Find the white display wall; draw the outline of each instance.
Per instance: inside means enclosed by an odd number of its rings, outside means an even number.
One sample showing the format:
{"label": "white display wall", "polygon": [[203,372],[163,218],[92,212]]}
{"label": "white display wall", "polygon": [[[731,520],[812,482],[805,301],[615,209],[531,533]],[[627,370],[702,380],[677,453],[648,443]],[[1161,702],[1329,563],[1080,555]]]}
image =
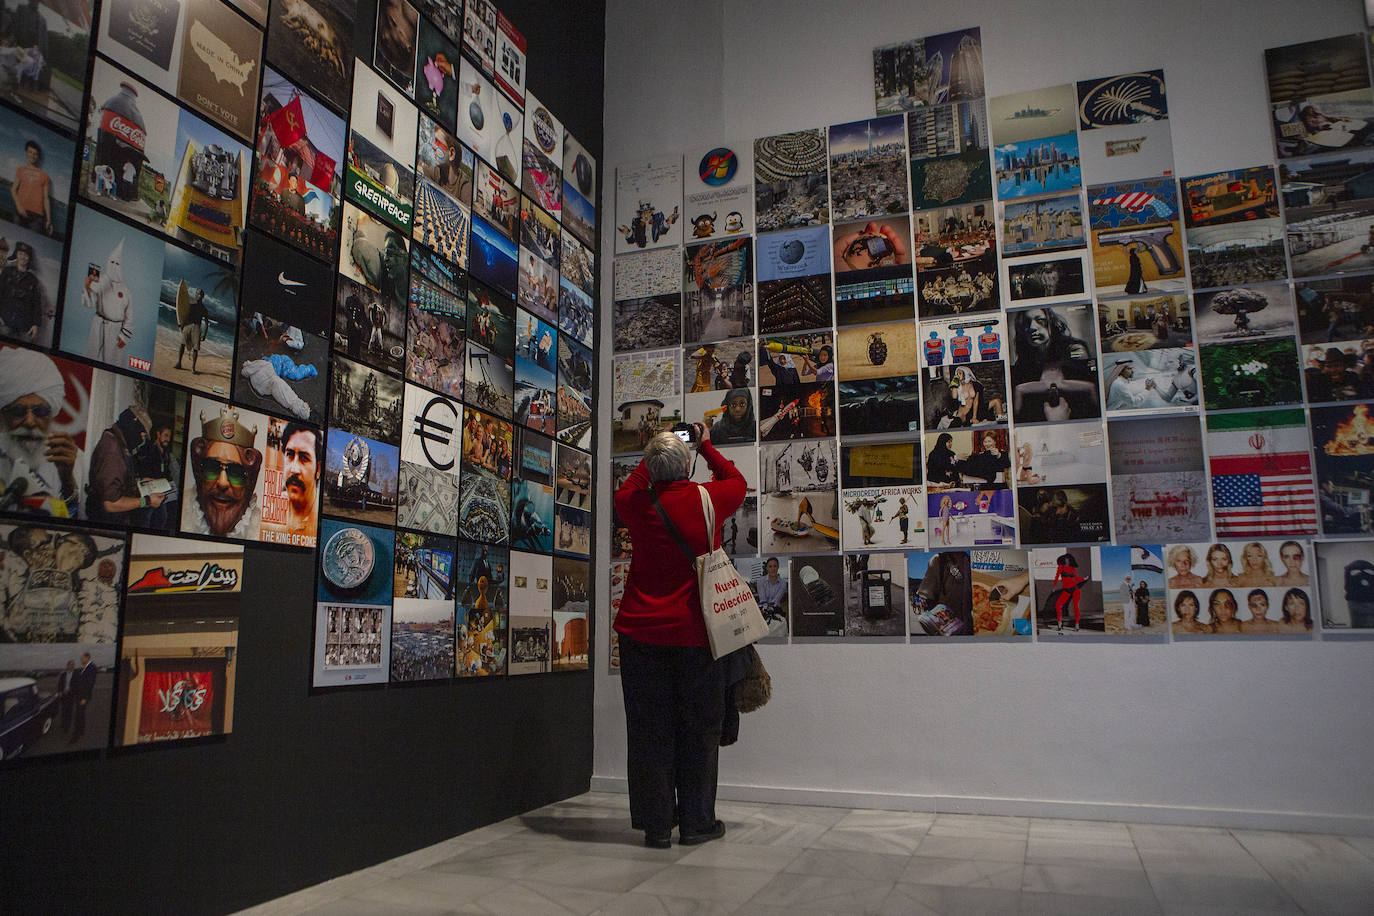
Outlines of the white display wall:
{"label": "white display wall", "polygon": [[[1038,644],[796,642],[762,649],[776,689],[769,707],[744,719],[740,744],[721,752],[721,796],[809,803],[1374,832],[1374,749],[1361,700],[1374,684],[1370,642],[1325,638],[1312,642],[1191,642],[1169,646],[1111,643]],[[1221,2],[1200,6],[1167,0],[1155,5],[968,2],[956,8],[881,2],[839,12],[831,5],[789,2],[694,3],[680,9],[636,0],[607,5],[606,154],[607,169],[670,152],[872,116],[872,48],[918,36],[980,25],[988,97],[1134,69],[1165,69],[1177,176],[1272,162],[1263,49],[1361,30],[1363,7],[1353,0],[1304,4]],[[624,726],[619,682],[599,665],[594,787],[624,788]],[[605,385],[598,411],[602,443],[610,440],[611,393]],[[610,499],[609,449],[597,474],[602,499]],[[600,646],[609,623],[602,606],[595,626]],[[612,221],[603,221],[603,250],[614,244]],[[602,278],[602,302],[612,301],[610,270]],[[598,556],[609,556],[609,532],[602,526]],[[610,593],[606,569],[596,594]]]}

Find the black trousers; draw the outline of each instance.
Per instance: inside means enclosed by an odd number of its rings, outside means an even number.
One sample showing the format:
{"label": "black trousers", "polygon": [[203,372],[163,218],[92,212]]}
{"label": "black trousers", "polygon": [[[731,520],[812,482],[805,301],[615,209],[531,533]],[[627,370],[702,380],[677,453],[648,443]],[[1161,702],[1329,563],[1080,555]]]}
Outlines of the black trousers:
{"label": "black trousers", "polygon": [[725,668],[706,648],[649,645],[620,635],[621,678],[626,714],[629,801],[632,827],[657,835],[670,834],[676,815],[681,833],[702,833],[714,824],[719,750],[726,695]]}

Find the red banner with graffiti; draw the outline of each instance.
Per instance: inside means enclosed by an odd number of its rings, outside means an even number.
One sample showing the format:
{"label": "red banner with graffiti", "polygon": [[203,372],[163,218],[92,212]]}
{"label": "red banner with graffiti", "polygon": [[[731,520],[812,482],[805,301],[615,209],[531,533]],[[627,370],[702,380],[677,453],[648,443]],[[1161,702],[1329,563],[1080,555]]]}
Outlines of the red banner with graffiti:
{"label": "red banner with graffiti", "polygon": [[144,677],[138,739],[140,743],[191,738],[213,734],[211,710],[215,699],[211,673],[207,671],[146,671]]}

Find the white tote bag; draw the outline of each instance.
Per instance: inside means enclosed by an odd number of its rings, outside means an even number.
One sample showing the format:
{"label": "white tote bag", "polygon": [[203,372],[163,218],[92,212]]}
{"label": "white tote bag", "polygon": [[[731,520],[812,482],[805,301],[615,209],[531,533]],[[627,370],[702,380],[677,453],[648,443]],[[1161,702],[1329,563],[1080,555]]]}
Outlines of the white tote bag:
{"label": "white tote bag", "polygon": [[[768,628],[750,586],[738,572],[723,548],[715,547],[707,553],[697,556],[694,561],[702,610],[713,656],[717,659],[767,636]],[[709,539],[714,542],[715,524],[714,506],[705,487],[698,485]]]}
{"label": "white tote bag", "polygon": [[708,552],[693,556],[681,534],[667,517],[655,495],[655,507],[669,531],[686,555],[693,559],[699,589],[700,603],[713,657],[718,659],[768,635],[768,627],[751,589],[722,548],[713,546],[715,538],[715,512],[709,493],[704,486],[698,485],[708,537]]}

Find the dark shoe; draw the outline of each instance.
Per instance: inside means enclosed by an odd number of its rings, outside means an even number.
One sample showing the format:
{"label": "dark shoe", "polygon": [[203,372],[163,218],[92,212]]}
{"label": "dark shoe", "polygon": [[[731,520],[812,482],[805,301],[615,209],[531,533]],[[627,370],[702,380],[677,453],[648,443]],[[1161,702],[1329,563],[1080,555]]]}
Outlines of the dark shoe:
{"label": "dark shoe", "polygon": [[680,833],[679,840],[679,845],[698,845],[723,837],[726,831],[725,826],[721,820],[716,820],[707,831],[700,833]]}
{"label": "dark shoe", "polygon": [[657,834],[645,831],[644,845],[649,848],[656,849],[667,849],[671,848],[671,833]]}

